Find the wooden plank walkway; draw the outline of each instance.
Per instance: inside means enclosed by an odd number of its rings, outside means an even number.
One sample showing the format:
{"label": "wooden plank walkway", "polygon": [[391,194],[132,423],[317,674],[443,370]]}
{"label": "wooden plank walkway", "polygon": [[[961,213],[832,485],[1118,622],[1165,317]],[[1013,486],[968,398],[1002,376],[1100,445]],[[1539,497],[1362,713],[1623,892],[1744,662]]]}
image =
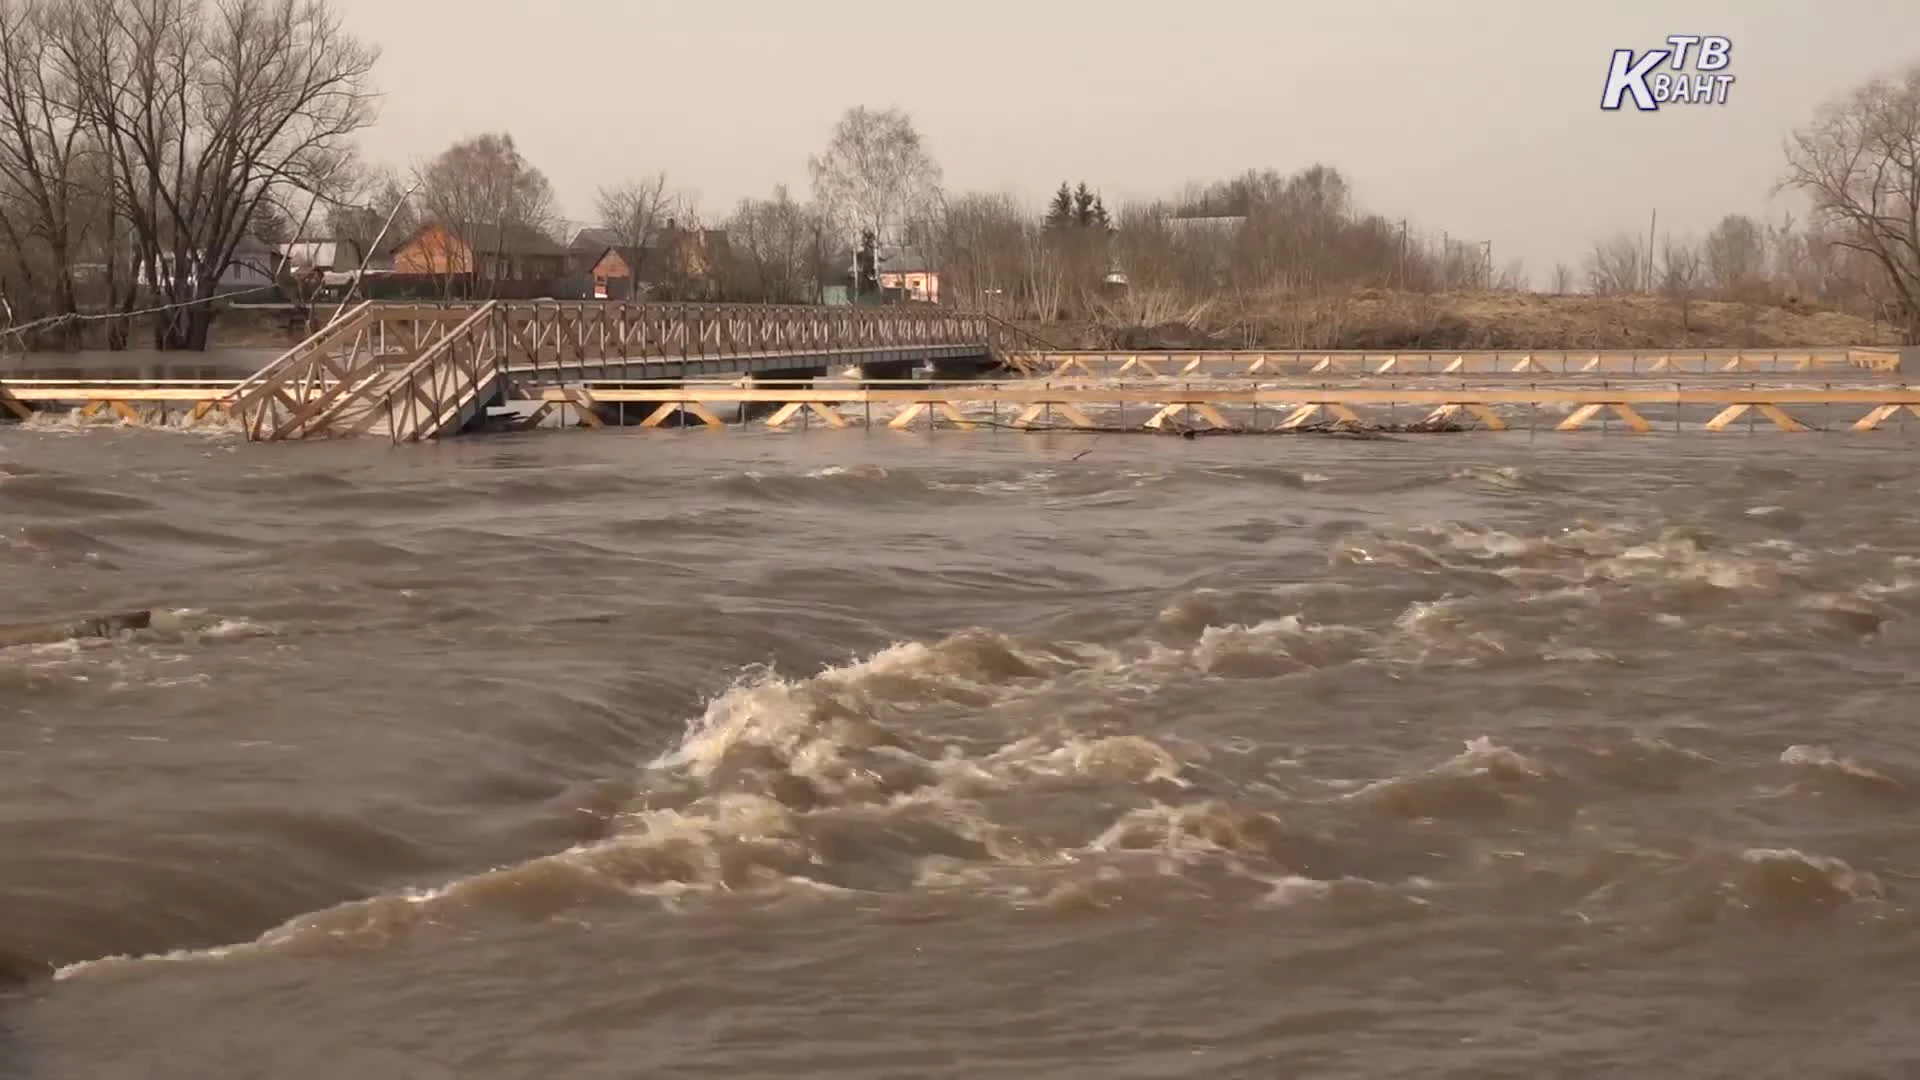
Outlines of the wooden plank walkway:
{"label": "wooden plank walkway", "polygon": [[1402,351],[1220,350],[1014,352],[1010,357],[1022,370],[1049,378],[1202,377],[1308,376],[1371,377],[1440,376],[1686,376],[1809,373],[1853,374],[1899,372],[1900,351],[1882,348],[1836,347],[1821,349],[1592,350]]}
{"label": "wooden plank walkway", "polygon": [[[1616,421],[1635,433],[1656,430],[1647,413],[1656,409],[1676,427],[1688,426],[1687,410],[1698,429],[1720,432],[1750,414],[1783,431],[1807,431],[1826,425],[1809,425],[1786,410],[1790,407],[1850,407],[1847,430],[1870,431],[1903,414],[1920,417],[1920,390],[1897,384],[1845,386],[1679,385],[1653,388],[1644,382],[1520,387],[1464,383],[1449,387],[1408,387],[1252,384],[1235,387],[1207,384],[1097,386],[1049,381],[857,386],[852,387],[724,385],[566,387],[544,391],[535,421],[554,411],[573,412],[588,426],[600,426],[606,405],[646,406],[642,426],[662,426],[679,413],[709,427],[728,427],[714,408],[758,404],[777,406],[762,424],[775,429],[813,420],[830,427],[881,426],[900,431],[916,427],[995,428],[1100,431],[1210,430],[1224,432],[1294,431],[1320,425],[1438,430],[1474,426],[1493,431],[1514,429],[1514,408],[1529,412],[1528,430],[1537,430],[1540,409],[1559,414],[1549,425],[1561,432],[1582,430],[1595,420]],[[1406,406],[1425,410],[1417,419],[1395,415]]]}
{"label": "wooden plank walkway", "polygon": [[[1920,389],[1868,371],[1847,379],[1564,379],[1523,386],[1508,378],[1379,380],[1146,380],[1097,384],[1079,380],[780,382],[750,380],[527,385],[508,378],[504,388],[506,409],[491,421],[518,429],[549,423],[597,427],[632,419],[644,427],[693,424],[718,428],[869,427],[893,429],[1286,432],[1330,426],[1398,430],[1583,430],[1599,424],[1640,432],[1669,429],[1723,431],[1744,420],[1748,429],[1869,431],[1920,417]],[[479,348],[456,335],[444,339],[442,363],[425,356],[383,377],[392,383],[378,394],[344,395],[337,380],[276,388],[280,408],[300,422],[333,408],[337,433],[384,435],[401,442],[448,431],[448,408],[474,417],[485,409]],[[17,379],[0,385],[0,417],[29,418],[36,409],[72,408],[81,419],[109,416],[127,423],[249,422],[234,393],[240,383],[206,380],[73,382]],[[416,394],[401,383],[417,378],[448,381]],[[741,416],[756,406],[761,414],[749,425],[722,419],[729,410]],[[365,401],[401,401],[376,417]]]}

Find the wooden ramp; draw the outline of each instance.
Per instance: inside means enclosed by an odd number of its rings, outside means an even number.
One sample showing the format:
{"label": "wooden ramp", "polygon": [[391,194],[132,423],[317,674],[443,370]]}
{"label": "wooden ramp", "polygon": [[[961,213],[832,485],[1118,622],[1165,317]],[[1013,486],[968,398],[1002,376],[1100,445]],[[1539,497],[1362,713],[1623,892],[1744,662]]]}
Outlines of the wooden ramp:
{"label": "wooden ramp", "polygon": [[502,329],[490,310],[493,305],[483,305],[386,382],[377,396],[368,395],[368,417],[355,423],[371,425],[384,421],[385,431],[395,442],[421,441],[461,432],[481,418],[489,404],[504,397],[507,381]]}
{"label": "wooden ramp", "polygon": [[458,432],[500,393],[506,375],[494,303],[474,307],[408,309],[399,317],[370,303],[351,310],[232,390],[223,403],[252,441],[277,441],[342,436],[385,435],[396,441],[415,441]]}

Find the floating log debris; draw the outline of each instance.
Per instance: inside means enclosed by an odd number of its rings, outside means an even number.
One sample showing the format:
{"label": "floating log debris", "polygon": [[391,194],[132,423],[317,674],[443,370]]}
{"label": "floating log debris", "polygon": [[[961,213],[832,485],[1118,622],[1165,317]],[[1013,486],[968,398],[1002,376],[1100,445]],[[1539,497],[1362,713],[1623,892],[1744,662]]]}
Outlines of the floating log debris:
{"label": "floating log debris", "polygon": [[0,649],[31,645],[54,644],[75,640],[112,638],[121,634],[150,628],[153,616],[152,610],[137,610],[80,619],[0,626]]}

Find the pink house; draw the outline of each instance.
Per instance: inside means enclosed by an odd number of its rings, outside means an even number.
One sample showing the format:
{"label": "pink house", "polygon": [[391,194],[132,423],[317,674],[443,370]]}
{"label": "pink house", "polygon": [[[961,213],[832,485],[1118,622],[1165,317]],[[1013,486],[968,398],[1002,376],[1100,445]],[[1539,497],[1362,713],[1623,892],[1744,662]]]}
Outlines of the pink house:
{"label": "pink house", "polygon": [[920,253],[904,250],[882,252],[877,274],[878,284],[884,290],[899,290],[906,298],[912,301],[939,304],[940,274]]}

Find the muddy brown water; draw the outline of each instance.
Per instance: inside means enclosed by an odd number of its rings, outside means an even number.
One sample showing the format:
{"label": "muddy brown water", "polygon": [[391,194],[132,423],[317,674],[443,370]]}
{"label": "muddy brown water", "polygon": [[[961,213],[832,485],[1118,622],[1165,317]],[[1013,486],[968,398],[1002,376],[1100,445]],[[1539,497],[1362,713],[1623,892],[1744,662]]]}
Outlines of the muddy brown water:
{"label": "muddy brown water", "polygon": [[283,350],[268,348],[224,348],[195,352],[167,352],[145,349],[119,351],[91,350],[66,353],[0,354],[0,379],[97,381],[242,380],[273,361]]}
{"label": "muddy brown water", "polygon": [[0,623],[152,606],[157,625],[121,639],[0,651],[0,960],[0,1075],[34,1077],[1402,1077],[1907,1076],[1920,1067],[1920,737],[1914,725],[1920,632],[1920,481],[1901,435],[1158,439],[874,434],[535,433],[398,449],[374,442],[252,447],[212,433],[0,428]]}

